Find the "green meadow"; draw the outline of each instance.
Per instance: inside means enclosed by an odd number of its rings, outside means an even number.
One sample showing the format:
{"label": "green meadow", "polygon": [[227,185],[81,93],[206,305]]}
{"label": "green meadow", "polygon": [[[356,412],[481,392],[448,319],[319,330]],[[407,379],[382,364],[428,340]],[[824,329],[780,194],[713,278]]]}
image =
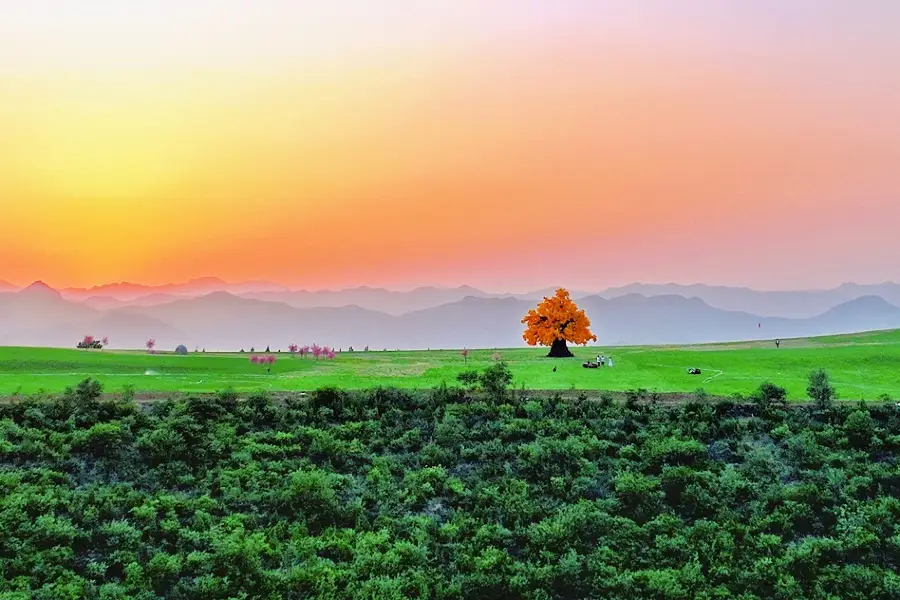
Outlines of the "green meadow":
{"label": "green meadow", "polygon": [[[700,388],[715,396],[748,393],[766,379],[786,388],[793,399],[805,398],[806,375],[813,369],[825,368],[842,399],[873,399],[900,396],[900,331],[883,331],[848,335],[783,341],[779,349],[771,341],[683,346],[573,348],[574,359],[548,359],[544,349],[472,350],[467,362],[458,351],[387,351],[341,353],[332,361],[279,354],[269,373],[264,366],[249,363],[249,354],[192,354],[185,356],[130,351],[0,347],[0,396],[59,391],[89,377],[100,380],[106,392],[118,392],[130,385],[137,393],[213,392],[230,386],[236,390],[306,391],[325,386],[357,389],[383,385],[404,388],[429,388],[443,383],[454,384],[457,375],[467,369],[486,367],[498,353],[514,372],[514,386],[535,390],[623,391],[640,388],[662,392],[692,392]],[[581,363],[601,353],[614,357],[614,368],[584,369]],[[688,375],[688,367],[700,367],[701,375]]]}

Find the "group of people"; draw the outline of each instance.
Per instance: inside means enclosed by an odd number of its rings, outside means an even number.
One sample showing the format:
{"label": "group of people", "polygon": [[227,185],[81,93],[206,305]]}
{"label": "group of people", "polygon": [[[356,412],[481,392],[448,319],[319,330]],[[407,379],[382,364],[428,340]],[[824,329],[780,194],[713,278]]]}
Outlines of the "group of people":
{"label": "group of people", "polygon": [[[612,357],[607,356],[600,354],[596,356],[596,361],[588,361],[583,363],[582,367],[592,369],[606,366],[611,367],[613,366],[613,362]],[[557,369],[554,367],[554,373]]]}

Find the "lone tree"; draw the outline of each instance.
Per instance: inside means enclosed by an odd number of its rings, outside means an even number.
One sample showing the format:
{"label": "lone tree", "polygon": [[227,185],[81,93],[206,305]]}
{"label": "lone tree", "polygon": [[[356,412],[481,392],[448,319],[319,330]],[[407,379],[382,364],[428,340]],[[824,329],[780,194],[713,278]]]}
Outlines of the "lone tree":
{"label": "lone tree", "polygon": [[814,402],[817,408],[824,410],[830,408],[837,396],[835,389],[831,384],[827,373],[823,369],[818,369],[808,374],[808,381],[807,394]]}
{"label": "lone tree", "polygon": [[559,288],[553,297],[545,298],[535,309],[531,309],[521,322],[527,325],[523,337],[527,344],[532,346],[539,345],[551,347],[547,357],[573,357],[567,346],[567,342],[578,345],[585,345],[590,341],[597,341],[597,336],[590,332],[590,321],[586,315],[570,298],[567,290]]}

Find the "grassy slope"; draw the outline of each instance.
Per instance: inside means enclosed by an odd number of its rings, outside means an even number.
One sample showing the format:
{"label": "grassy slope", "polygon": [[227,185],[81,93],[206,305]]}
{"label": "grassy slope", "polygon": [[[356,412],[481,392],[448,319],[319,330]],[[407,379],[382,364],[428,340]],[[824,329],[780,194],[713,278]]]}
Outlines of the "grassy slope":
{"label": "grassy slope", "polygon": [[[547,359],[541,349],[515,349],[500,352],[515,374],[515,385],[535,389],[627,390],[640,387],[663,392],[693,391],[701,387],[714,396],[750,391],[766,379],[788,388],[792,398],[805,397],[805,377],[811,369],[827,369],[842,399],[874,399],[883,393],[900,396],[900,331],[892,331],[784,341],[777,351],[771,341],[673,347],[578,348],[574,360]],[[0,395],[60,390],[89,376],[100,379],[108,392],[121,390],[128,383],[138,391],[213,391],[231,386],[239,390],[311,390],[327,384],[353,389],[382,385],[403,387],[431,387],[444,381],[451,383],[466,366],[456,351],[343,353],[333,361],[317,361],[280,355],[270,374],[262,367],[249,363],[247,354],[148,355],[142,352],[99,351],[35,348],[0,348]],[[580,363],[600,351],[614,355],[614,368],[583,369]],[[472,351],[467,367],[477,368],[489,365],[493,350]],[[692,377],[685,372],[690,365],[700,367],[704,374]]]}

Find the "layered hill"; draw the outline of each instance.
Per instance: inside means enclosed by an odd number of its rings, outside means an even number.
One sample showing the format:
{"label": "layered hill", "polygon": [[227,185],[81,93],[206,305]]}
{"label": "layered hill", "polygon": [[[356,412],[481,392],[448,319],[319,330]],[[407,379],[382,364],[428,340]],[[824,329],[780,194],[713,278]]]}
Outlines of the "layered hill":
{"label": "layered hill", "polygon": [[[332,290],[313,290],[291,289],[279,284],[265,281],[229,282],[213,277],[205,277],[184,282],[152,286],[125,282],[108,284],[89,288],[66,288],[59,290],[61,296],[99,310],[106,310],[132,306],[149,307],[224,291],[248,299],[285,303],[295,308],[335,308],[355,306],[396,316],[459,301],[469,297],[484,298],[515,298],[533,303],[554,292],[555,288],[550,287],[520,294],[487,292],[470,286],[446,287],[426,286],[404,291],[365,286]],[[816,317],[844,303],[870,296],[878,297],[890,304],[900,307],[900,284],[886,282],[878,284],[847,283],[832,289],[811,290],[765,291],[725,286],[635,283],[598,292],[570,289],[570,295],[577,300],[597,296],[608,299],[637,295],[645,297],[678,296],[685,298],[698,298],[710,306],[727,311],[745,312],[758,317],[778,317],[800,319]],[[0,293],[18,291],[16,286],[0,280]]]}
{"label": "layered hill", "polygon": [[[0,344],[9,345],[73,347],[83,335],[108,336],[112,347],[127,348],[142,347],[147,339],[156,338],[160,348],[174,348],[177,344],[214,350],[233,350],[254,348],[286,348],[291,342],[328,344],[340,348],[435,349],[469,347],[515,347],[523,345],[521,318],[535,302],[515,297],[486,297],[474,295],[397,315],[361,306],[296,307],[286,302],[250,298],[222,291],[189,298],[157,296],[158,302],[92,304],[66,299],[62,293],[38,282],[20,291],[0,293]],[[878,296],[863,296],[837,305],[809,318],[764,317],[750,312],[718,309],[700,298],[670,295],[647,296],[633,293],[607,298],[594,294],[578,300],[593,321],[592,328],[604,345],[678,344],[814,336],[900,327],[900,308]]]}

